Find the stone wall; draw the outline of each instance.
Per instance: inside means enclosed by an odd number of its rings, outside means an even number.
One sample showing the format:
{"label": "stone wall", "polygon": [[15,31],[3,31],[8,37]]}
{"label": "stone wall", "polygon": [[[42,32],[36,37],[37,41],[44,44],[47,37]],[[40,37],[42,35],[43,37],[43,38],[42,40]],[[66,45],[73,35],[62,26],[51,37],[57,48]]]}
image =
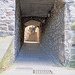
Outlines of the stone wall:
{"label": "stone wall", "polygon": [[74,41],[72,41],[73,36],[74,38],[73,33],[74,33],[71,29],[71,25],[75,20],[75,0],[62,0],[66,3],[65,8],[65,13],[63,14],[65,14],[64,18],[65,26],[65,32],[64,30],[65,36],[65,43],[64,41],[65,47],[65,59],[66,57],[65,64],[68,66],[75,67],[75,60],[74,55],[75,57],[75,51],[74,53],[75,49],[74,50],[75,46],[73,45],[74,43]]}
{"label": "stone wall", "polygon": [[[66,4],[65,5],[65,9],[62,10],[64,10],[63,14],[64,12],[64,19],[60,14],[61,13],[57,13],[59,14],[57,17],[60,15],[61,19],[62,17],[62,21],[61,24],[62,22],[61,26],[63,23],[64,29],[62,33],[60,32],[62,35],[59,35],[63,37],[61,37],[62,41],[59,42],[61,42],[59,45],[60,49],[58,47],[59,52],[58,50],[57,52],[55,51],[53,52],[55,53],[52,52],[56,58],[58,58],[59,62],[60,60],[63,65],[64,62],[66,66],[75,67],[75,57],[74,59],[75,55],[75,48],[74,50],[75,46],[75,41],[71,39],[73,38],[74,39],[75,38],[74,31],[72,31],[71,26],[71,25],[75,20],[75,13],[74,15],[75,11],[75,0],[63,0]],[[42,39],[41,43],[45,48],[49,50],[49,49],[53,50],[52,48],[54,48],[55,47],[55,48],[54,51],[55,49],[57,49],[55,46],[54,44],[55,43],[53,43],[50,41],[49,41],[52,35],[52,37],[58,32],[55,32],[57,31],[53,32],[54,30],[53,31],[51,25],[49,28],[49,25],[47,28],[46,24],[44,28],[42,26],[42,30],[43,30],[41,34],[42,34],[42,38],[40,39]],[[50,26],[51,24],[55,27],[55,31],[57,28],[57,27],[53,25],[57,24],[55,25],[60,25],[58,23],[60,22],[55,22],[57,20],[53,19],[55,20],[49,19],[52,21],[49,21],[54,23],[50,23]],[[57,34],[57,39],[59,37]],[[62,50],[60,52],[60,50],[61,48]],[[61,27],[60,30],[62,30]],[[64,48],[61,47],[65,46],[64,47]],[[53,42],[53,39],[51,39],[52,40]],[[58,54],[57,56],[55,55]],[[52,33],[51,31],[52,29]],[[60,40],[60,38],[58,39]],[[51,44],[52,46],[50,46]],[[51,49],[50,47],[51,47],[52,47]],[[49,34],[51,35],[48,35]],[[55,37],[56,39],[56,36]],[[62,39],[63,38],[65,39]]]}
{"label": "stone wall", "polygon": [[16,1],[16,9],[15,13],[16,11],[15,15],[16,13],[15,20],[15,54],[17,55],[19,52],[21,48],[23,41],[23,37],[22,39],[23,33],[23,28],[21,22],[21,17],[20,6],[20,2],[17,0]]}
{"label": "stone wall", "polygon": [[0,36],[2,36],[13,35],[14,34],[15,24],[15,15],[14,17],[15,13],[15,0],[0,0]]}
{"label": "stone wall", "polygon": [[57,8],[56,10],[52,9],[51,13],[51,17],[49,18],[48,19],[45,25],[42,25],[41,31],[42,29],[41,34],[41,43],[42,47],[44,47],[45,51],[49,54],[47,55],[53,54],[54,57],[58,60],[59,60],[60,63],[63,64],[65,63],[65,59],[64,46],[63,41],[64,43],[64,5],[62,8],[58,8],[59,6]]}

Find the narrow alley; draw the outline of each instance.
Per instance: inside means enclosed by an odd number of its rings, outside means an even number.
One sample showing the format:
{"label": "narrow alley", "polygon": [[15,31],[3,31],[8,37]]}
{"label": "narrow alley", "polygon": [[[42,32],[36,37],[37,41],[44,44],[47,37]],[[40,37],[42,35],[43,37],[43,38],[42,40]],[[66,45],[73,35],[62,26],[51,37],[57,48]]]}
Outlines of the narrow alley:
{"label": "narrow alley", "polygon": [[25,42],[22,47],[20,52],[17,57],[15,62],[12,67],[11,67],[3,73],[1,74],[4,75],[61,75],[59,74],[64,75],[75,75],[75,71],[71,70],[73,71],[71,72],[72,71],[64,68],[63,69],[60,63],[50,54],[49,58],[48,56],[44,51],[42,47],[41,47],[39,43],[35,42]]}

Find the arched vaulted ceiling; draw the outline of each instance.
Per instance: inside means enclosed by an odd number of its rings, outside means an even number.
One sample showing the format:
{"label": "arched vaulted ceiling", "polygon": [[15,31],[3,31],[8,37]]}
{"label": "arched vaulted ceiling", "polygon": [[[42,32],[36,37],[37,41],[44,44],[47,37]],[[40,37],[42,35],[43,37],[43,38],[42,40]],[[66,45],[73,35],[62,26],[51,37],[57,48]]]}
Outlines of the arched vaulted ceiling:
{"label": "arched vaulted ceiling", "polygon": [[26,21],[25,26],[33,25],[38,26],[40,26],[40,22],[33,20],[31,20],[27,22]]}

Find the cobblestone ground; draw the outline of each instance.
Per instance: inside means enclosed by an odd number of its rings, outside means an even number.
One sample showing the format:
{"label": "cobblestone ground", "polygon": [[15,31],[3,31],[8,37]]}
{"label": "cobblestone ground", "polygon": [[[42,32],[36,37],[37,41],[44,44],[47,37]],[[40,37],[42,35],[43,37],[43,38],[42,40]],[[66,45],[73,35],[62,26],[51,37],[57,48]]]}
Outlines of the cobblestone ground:
{"label": "cobblestone ground", "polygon": [[25,45],[24,43],[19,54],[15,62],[12,67],[11,67],[6,71],[0,75],[75,75],[75,70],[73,69],[68,69],[64,68],[59,64],[57,60],[55,60],[55,59],[52,55],[49,57],[46,55],[42,48],[41,48],[39,43],[26,43]]}

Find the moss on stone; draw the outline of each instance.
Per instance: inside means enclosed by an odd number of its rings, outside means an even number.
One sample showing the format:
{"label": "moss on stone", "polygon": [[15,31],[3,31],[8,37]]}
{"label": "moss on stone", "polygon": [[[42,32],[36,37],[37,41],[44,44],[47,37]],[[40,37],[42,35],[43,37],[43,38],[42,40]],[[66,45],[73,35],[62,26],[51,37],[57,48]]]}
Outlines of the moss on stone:
{"label": "moss on stone", "polygon": [[75,68],[75,61],[70,61],[70,67]]}
{"label": "moss on stone", "polygon": [[14,60],[13,51],[13,39],[8,49],[0,63],[0,72],[6,71],[5,70],[9,67],[10,67]]}

